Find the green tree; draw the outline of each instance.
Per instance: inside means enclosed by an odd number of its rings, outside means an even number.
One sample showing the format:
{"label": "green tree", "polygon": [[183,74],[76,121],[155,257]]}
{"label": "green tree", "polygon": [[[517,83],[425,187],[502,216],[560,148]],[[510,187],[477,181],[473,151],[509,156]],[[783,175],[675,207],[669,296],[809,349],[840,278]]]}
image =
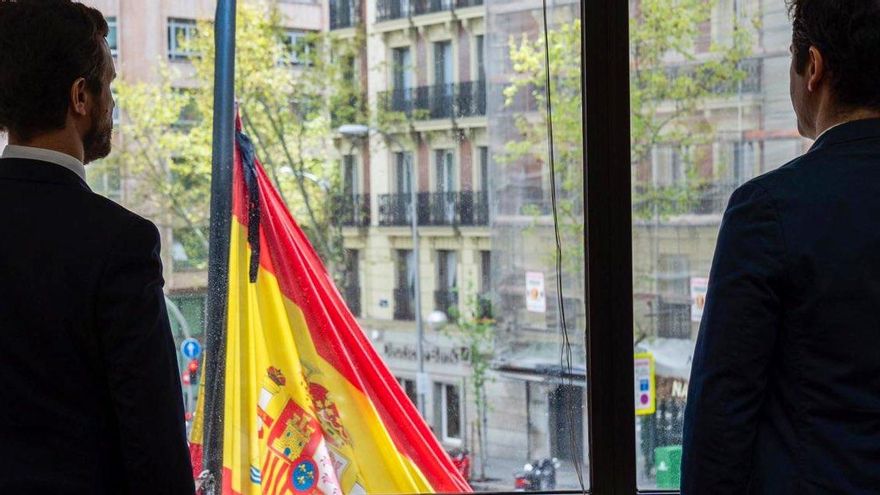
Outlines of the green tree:
{"label": "green tree", "polygon": [[486,392],[486,385],[491,379],[489,374],[494,356],[494,341],[495,321],[491,315],[491,308],[487,308],[487,301],[469,289],[463,309],[453,305],[448,311],[453,327],[445,329],[444,333],[459,345],[467,349],[469,358],[470,374],[469,382],[478,416],[476,427],[477,443],[479,447],[480,469],[480,480],[486,480],[485,469],[488,457],[486,431],[488,412],[488,402]]}
{"label": "green tree", "polygon": [[[711,121],[701,116],[700,111],[709,99],[730,97],[747,76],[741,62],[751,53],[756,20],[740,16],[733,18],[729,38],[721,42],[709,43],[704,53],[697,55],[694,48],[700,43],[718,0],[637,0],[630,23],[632,152],[631,161],[634,168],[649,158],[653,148],[662,144],[685,148],[710,142],[714,129]],[[554,142],[560,199],[559,214],[573,238],[582,238],[581,205],[578,201],[583,186],[581,64],[581,21],[560,21],[547,33]],[[514,74],[504,92],[507,106],[514,108],[524,98],[533,100],[535,112],[522,112],[515,118],[520,137],[507,143],[499,158],[508,163],[524,160],[546,160],[548,143],[546,101],[548,95],[544,35],[510,38],[509,52]],[[688,172],[682,185],[660,186],[640,182],[634,173],[635,198],[637,216],[651,217],[658,207],[663,215],[679,213],[691,207],[701,179],[693,168],[694,154],[684,154]],[[579,261],[583,252],[576,252]]]}
{"label": "green tree", "polygon": [[[752,52],[755,31],[758,26],[757,17],[751,18],[738,13],[732,17],[729,32],[720,42],[707,42],[713,9],[717,6],[717,0],[638,0],[630,24],[632,166],[636,167],[650,160],[652,149],[661,144],[684,150],[710,143],[714,136],[714,125],[701,112],[708,100],[731,97],[748,75],[741,64]],[[677,184],[659,186],[647,181],[640,181],[634,172],[634,215],[642,219],[686,212],[693,206],[708,177],[701,177],[694,166],[699,154],[686,152],[681,154],[685,167],[685,179]],[[695,46],[704,45],[705,53],[696,54]]]}
{"label": "green tree", "polygon": [[[333,151],[336,121],[367,121],[366,110],[352,63],[364,36],[343,40],[326,33],[310,33],[293,45],[284,27],[284,19],[275,2],[239,3],[236,59],[235,92],[245,132],[254,140],[258,156],[294,217],[298,220],[331,271],[343,261],[341,226],[335,217],[339,212],[341,191],[340,166]],[[116,165],[148,194],[131,200],[143,208],[157,202],[156,209],[168,218],[171,225],[196,233],[186,238],[207,243],[205,231],[209,201],[214,71],[214,35],[212,22],[199,22],[196,38],[183,43],[190,52],[194,71],[192,89],[176,92],[172,87],[169,69],[162,67],[163,76],[158,84],[117,83],[117,101],[126,116],[121,128],[125,143],[114,159]],[[144,167],[156,172],[144,174]]]}

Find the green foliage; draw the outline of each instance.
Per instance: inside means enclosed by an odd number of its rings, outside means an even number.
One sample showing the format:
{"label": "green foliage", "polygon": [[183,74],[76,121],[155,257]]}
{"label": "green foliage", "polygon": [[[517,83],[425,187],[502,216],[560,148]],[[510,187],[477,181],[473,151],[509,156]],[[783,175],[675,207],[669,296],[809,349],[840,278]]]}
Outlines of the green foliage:
{"label": "green foliage", "polygon": [[[670,145],[682,150],[698,145],[711,143],[714,132],[712,122],[700,113],[706,102],[714,98],[728,98],[736,92],[738,85],[748,77],[741,64],[751,53],[757,20],[732,16],[729,38],[722,43],[709,42],[705,53],[697,54],[695,48],[702,41],[700,36],[708,36],[708,27],[718,0],[640,0],[630,21],[631,75],[631,116],[632,166],[637,167],[650,161],[652,149],[659,145]],[[685,153],[685,177],[681,183],[662,186],[634,179],[634,214],[640,218],[662,217],[689,211],[698,199],[698,191],[706,185],[707,178],[695,172],[694,155]]]}
{"label": "green foliage", "polygon": [[453,327],[444,329],[444,333],[459,345],[466,348],[470,357],[470,384],[478,414],[477,430],[480,441],[480,466],[483,471],[486,464],[485,435],[484,426],[488,410],[488,403],[485,386],[491,379],[489,374],[495,354],[495,320],[493,319],[490,301],[477,293],[471,288],[465,301],[463,310],[458,306],[448,307],[448,313]]}
{"label": "green foliage", "polygon": [[[730,97],[746,77],[741,62],[751,54],[757,20],[732,18],[729,38],[722,43],[709,43],[705,52],[697,55],[695,49],[716,5],[717,0],[639,0],[630,21],[632,166],[636,167],[650,159],[651,150],[662,144],[684,149],[711,142],[714,125],[700,113],[708,99]],[[560,23],[548,33],[550,84],[557,172],[559,176],[560,214],[568,245],[575,246],[583,236],[582,210],[577,203],[583,187],[581,64],[581,23],[578,19]],[[518,112],[516,125],[521,137],[507,143],[498,160],[512,165],[524,160],[542,162],[547,159],[547,133],[545,41],[542,34],[509,39],[509,55],[513,65],[513,77],[504,91],[507,107],[514,109],[523,98],[534,100],[534,112]],[[685,154],[685,176],[680,184],[657,186],[650,182],[640,182],[634,173],[634,215],[647,218],[682,213],[692,208],[705,181],[696,171],[693,155]],[[566,265],[575,268],[582,263],[583,250],[568,249],[577,260]]]}
{"label": "green foliage", "polygon": [[[552,118],[557,194],[557,212],[564,249],[562,255],[563,270],[575,284],[580,285],[583,279],[584,241],[585,228],[583,218],[583,143],[580,48],[581,44],[581,20],[564,21],[547,33],[547,46],[542,32],[539,36],[523,34],[520,38],[510,37],[508,52],[514,69],[509,85],[504,89],[505,105],[514,111],[514,123],[520,138],[506,142],[502,152],[495,157],[498,162],[512,166],[530,163],[549,163],[547,95],[548,95],[545,46],[549,47],[548,51],[550,68],[549,89]],[[549,213],[549,204],[536,205],[528,204],[521,209],[525,215],[544,216]],[[521,111],[520,105],[522,101],[531,102],[525,106],[535,111]]]}
{"label": "green foliage", "polygon": [[[335,124],[342,122],[367,122],[366,108],[352,62],[362,41],[362,35],[344,41],[326,33],[308,34],[302,44],[291,45],[285,34],[284,21],[275,1],[239,3],[236,57],[235,91],[245,131],[255,143],[257,154],[295,218],[300,222],[326,263],[332,268],[342,261],[342,234],[332,215],[332,198],[341,185],[340,168],[334,149]],[[212,128],[214,64],[215,50],[213,24],[201,21],[195,38],[185,44],[187,49],[200,55],[191,59],[195,73],[189,80],[192,88],[182,92],[172,87],[170,71],[163,62],[159,83],[149,84],[120,82],[117,86],[117,101],[125,114],[121,129],[125,144],[115,155],[116,162],[144,193],[129,201],[139,209],[152,209],[167,217],[174,228],[185,227],[201,232],[207,223],[209,200]]]}

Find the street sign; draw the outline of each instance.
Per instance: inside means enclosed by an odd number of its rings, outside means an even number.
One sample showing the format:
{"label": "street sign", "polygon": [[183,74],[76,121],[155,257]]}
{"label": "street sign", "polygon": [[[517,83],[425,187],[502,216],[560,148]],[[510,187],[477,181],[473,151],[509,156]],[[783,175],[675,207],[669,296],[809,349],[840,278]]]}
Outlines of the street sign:
{"label": "street sign", "polygon": [[183,356],[188,359],[197,359],[200,355],[202,350],[201,345],[196,339],[192,338],[186,338],[181,344],[180,349]]}
{"label": "street sign", "polygon": [[655,413],[656,407],[656,391],[655,380],[654,359],[652,353],[638,353],[634,355],[634,374],[635,410],[637,415],[650,415]]}

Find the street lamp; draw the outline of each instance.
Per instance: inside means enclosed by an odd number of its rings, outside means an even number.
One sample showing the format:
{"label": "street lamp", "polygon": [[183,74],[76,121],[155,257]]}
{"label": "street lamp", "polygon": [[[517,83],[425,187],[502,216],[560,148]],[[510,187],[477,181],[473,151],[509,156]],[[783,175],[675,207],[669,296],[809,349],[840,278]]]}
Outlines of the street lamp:
{"label": "street lamp", "polygon": [[[417,334],[416,358],[418,363],[416,384],[417,388],[417,408],[424,418],[426,414],[425,405],[425,397],[428,384],[427,376],[425,372],[424,353],[424,331],[421,312],[421,286],[419,273],[420,263],[420,258],[417,207],[417,190],[416,173],[414,163],[410,162],[410,197],[411,231],[413,246],[413,261],[415,266],[414,289],[415,293],[414,302],[415,307],[414,312]],[[402,149],[404,148],[393,136],[362,124],[346,124],[338,128],[339,134],[349,139],[364,139],[368,137],[371,130],[380,134],[387,140],[395,144]]]}

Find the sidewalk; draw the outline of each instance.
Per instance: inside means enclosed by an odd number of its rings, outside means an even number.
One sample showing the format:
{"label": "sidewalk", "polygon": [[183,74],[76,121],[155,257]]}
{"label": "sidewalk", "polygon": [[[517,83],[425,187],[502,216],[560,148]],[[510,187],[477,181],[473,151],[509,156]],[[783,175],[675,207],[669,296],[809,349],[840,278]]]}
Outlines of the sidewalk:
{"label": "sidewalk", "polygon": [[[526,461],[519,459],[490,458],[487,463],[486,472],[488,481],[477,481],[473,479],[479,476],[479,459],[474,459],[475,467],[471,482],[472,488],[476,491],[484,492],[489,491],[514,491],[514,473],[521,471]],[[572,463],[568,461],[561,461],[561,466],[557,472],[557,490],[581,490],[577,474]],[[585,466],[582,472],[585,484],[588,483],[588,472]]]}

